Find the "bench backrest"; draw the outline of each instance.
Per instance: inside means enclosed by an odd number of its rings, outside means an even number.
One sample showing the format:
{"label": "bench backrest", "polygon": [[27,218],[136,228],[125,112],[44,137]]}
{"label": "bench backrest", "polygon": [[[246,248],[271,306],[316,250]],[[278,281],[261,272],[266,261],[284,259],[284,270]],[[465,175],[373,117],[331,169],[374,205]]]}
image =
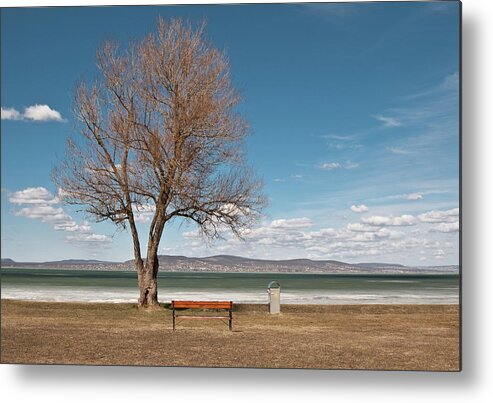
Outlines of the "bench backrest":
{"label": "bench backrest", "polygon": [[232,309],[233,305],[233,301],[172,301],[172,307],[177,309],[184,308],[193,308],[214,309]]}

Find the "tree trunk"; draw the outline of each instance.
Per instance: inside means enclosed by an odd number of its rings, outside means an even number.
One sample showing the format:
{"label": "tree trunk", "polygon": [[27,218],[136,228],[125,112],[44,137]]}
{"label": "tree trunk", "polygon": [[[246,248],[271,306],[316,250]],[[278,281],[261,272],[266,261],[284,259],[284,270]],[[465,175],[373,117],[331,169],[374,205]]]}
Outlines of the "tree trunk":
{"label": "tree trunk", "polygon": [[167,203],[163,202],[157,206],[156,212],[150,229],[147,252],[147,258],[141,274],[139,276],[139,289],[140,293],[139,300],[139,307],[148,308],[158,307],[157,277],[159,266],[158,249],[165,223],[164,217],[164,213]]}
{"label": "tree trunk", "polygon": [[159,263],[157,253],[152,256],[148,256],[146,263],[142,265],[140,271],[138,267],[138,277],[139,293],[140,291],[138,306],[144,308],[150,308],[158,306],[157,277]]}

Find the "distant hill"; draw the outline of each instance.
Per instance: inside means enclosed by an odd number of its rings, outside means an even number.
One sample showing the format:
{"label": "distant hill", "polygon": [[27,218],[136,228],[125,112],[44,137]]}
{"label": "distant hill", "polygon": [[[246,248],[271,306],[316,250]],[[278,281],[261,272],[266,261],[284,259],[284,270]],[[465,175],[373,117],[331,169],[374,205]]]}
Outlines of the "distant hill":
{"label": "distant hill", "polygon": [[378,263],[358,263],[353,265],[355,266],[368,269],[385,268],[404,267],[406,266],[399,264]]}
{"label": "distant hill", "polygon": [[90,260],[80,259],[65,259],[67,260],[53,261],[43,262],[43,264],[54,264],[58,265],[63,264],[70,264],[68,265],[76,264],[74,265],[81,264],[114,264],[118,262],[115,262],[95,260],[88,259]]}
{"label": "distant hill", "polygon": [[1,258],[1,267],[23,267],[27,268],[31,267],[52,268],[70,268],[89,269],[93,269],[99,267],[106,267],[110,269],[114,269],[122,266],[122,263],[116,262],[104,261],[89,259],[69,259],[56,261],[38,262],[17,262],[12,259],[8,258]]}
{"label": "distant hill", "polygon": [[282,268],[287,269],[305,268],[318,269],[327,269],[337,267],[350,267],[351,265],[343,262],[332,260],[322,260],[318,261],[307,259],[273,260],[253,259],[243,257],[227,255],[220,255],[198,258],[194,257],[190,258],[182,256],[159,255],[160,267],[172,266],[178,264],[191,264],[199,266],[211,266],[227,268],[233,268],[238,267],[263,269],[263,271],[268,271],[268,269],[278,269]]}
{"label": "distant hill", "polygon": [[[220,255],[205,257],[191,257],[167,255],[159,255],[160,271],[198,271],[221,272],[279,272],[357,274],[393,274],[450,273],[455,274],[459,272],[459,266],[433,266],[411,267],[400,264],[378,263],[362,263],[352,264],[334,260],[316,260],[306,259],[272,260],[252,259],[238,256],[226,255]],[[130,260],[123,262],[112,262],[96,260],[72,259],[37,263],[31,262],[16,262],[11,259],[2,259],[2,267],[22,267],[59,268],[91,270],[135,270],[134,261]]]}
{"label": "distant hill", "polygon": [[[410,267],[400,264],[378,263],[364,263],[352,264],[335,260],[320,260],[302,259],[274,260],[252,259],[243,257],[227,255],[220,255],[205,257],[191,257],[167,255],[159,255],[160,270],[167,271],[206,271],[229,272],[284,272],[329,273],[409,273],[458,273],[458,266]],[[133,259],[124,263],[130,267],[133,267]]]}

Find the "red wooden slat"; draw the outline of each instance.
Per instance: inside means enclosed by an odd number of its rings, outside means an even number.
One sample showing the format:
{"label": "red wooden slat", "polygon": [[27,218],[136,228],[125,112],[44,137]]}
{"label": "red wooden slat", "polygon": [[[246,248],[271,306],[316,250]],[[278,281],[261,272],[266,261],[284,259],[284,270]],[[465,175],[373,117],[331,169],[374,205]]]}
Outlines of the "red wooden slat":
{"label": "red wooden slat", "polygon": [[229,309],[233,307],[233,303],[229,301],[172,301],[172,306],[177,309],[184,308],[193,308],[214,309]]}
{"label": "red wooden slat", "polygon": [[221,319],[229,319],[229,316],[195,316],[187,315],[189,316],[183,315],[179,315],[181,316],[175,316],[175,318],[180,319]]}

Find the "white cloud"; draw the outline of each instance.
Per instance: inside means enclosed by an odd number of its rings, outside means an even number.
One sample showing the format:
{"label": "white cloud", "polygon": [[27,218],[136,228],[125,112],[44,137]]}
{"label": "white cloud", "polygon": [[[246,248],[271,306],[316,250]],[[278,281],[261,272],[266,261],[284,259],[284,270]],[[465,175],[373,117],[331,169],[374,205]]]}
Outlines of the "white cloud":
{"label": "white cloud", "polygon": [[304,218],[284,219],[280,219],[272,221],[270,225],[271,228],[278,228],[291,229],[298,228],[296,229],[303,228],[307,228],[313,226],[312,222],[309,218],[303,217]]}
{"label": "white cloud", "polygon": [[24,118],[28,120],[37,121],[59,121],[59,122],[63,121],[61,114],[57,111],[51,108],[47,105],[42,105],[36,104],[25,108],[24,114]]}
{"label": "white cloud", "polygon": [[[12,193],[9,197],[9,201],[14,204],[21,205],[27,205],[27,207],[23,207],[18,210],[13,211],[12,214],[16,216],[39,220],[44,223],[52,225],[55,230],[67,232],[75,235],[66,236],[66,240],[70,242],[78,242],[82,244],[92,244],[96,242],[111,242],[111,239],[105,235],[91,233],[92,229],[88,221],[83,221],[79,224],[59,206],[56,205],[60,202],[60,198],[53,196],[45,187],[32,187]],[[150,210],[150,207],[144,206],[144,210]],[[64,192],[59,188],[60,195]]]}
{"label": "white cloud", "polygon": [[140,223],[148,223],[150,222],[153,215],[156,210],[156,206],[153,204],[148,203],[144,204],[133,204],[135,222]]}
{"label": "white cloud", "polygon": [[100,234],[96,234],[90,233],[92,234],[79,234],[67,236],[66,239],[69,242],[73,243],[92,244],[111,243],[112,239],[109,237],[105,235]]}
{"label": "white cloud", "polygon": [[[214,249],[218,252],[236,254],[252,254],[256,256],[263,253],[266,258],[271,258],[276,254],[281,258],[288,258],[291,254],[296,253],[313,258],[322,259],[343,258],[365,256],[373,256],[379,254],[397,253],[404,249],[425,247],[425,239],[406,236],[404,232],[358,223],[354,223],[341,228],[325,228],[312,230],[313,222],[305,217],[294,219],[283,219],[266,222],[263,226],[244,231],[243,235],[246,242],[241,242],[233,237],[226,237],[225,242]],[[183,246],[189,253],[207,253],[203,243],[197,242],[199,238],[199,232],[195,230],[184,233],[185,242]]]}
{"label": "white cloud", "polygon": [[443,259],[445,255],[445,253],[442,249],[438,249],[434,251],[434,257],[437,259]]}
{"label": "white cloud", "polygon": [[143,214],[134,214],[134,219],[136,223],[149,223],[151,219],[149,215]]}
{"label": "white cloud", "polygon": [[383,201],[388,200],[403,200],[414,201],[423,200],[425,196],[425,195],[438,194],[448,193],[448,191],[447,191],[431,190],[433,191],[417,192],[403,194],[399,194],[386,196],[380,198],[372,199],[373,200]]}
{"label": "white cloud", "polygon": [[134,204],[133,207],[135,210],[141,213],[154,213],[156,210],[156,206],[153,204],[147,203],[145,204]]}
{"label": "white cloud", "polygon": [[408,95],[403,98],[409,100],[434,96],[453,93],[457,93],[459,88],[459,76],[458,71],[450,75],[446,76],[440,84],[423,91]]}
{"label": "white cloud", "polygon": [[323,137],[336,140],[345,141],[351,141],[353,140],[353,136],[349,136],[333,135],[325,135],[327,136],[323,136]]}
{"label": "white cloud", "polygon": [[418,219],[422,222],[429,223],[448,223],[457,221],[459,216],[459,207],[454,209],[444,211],[436,210],[431,211],[418,215]]}
{"label": "white cloud", "polygon": [[22,119],[22,115],[20,112],[13,108],[1,108],[1,120],[20,120]]}
{"label": "white cloud", "polygon": [[369,210],[367,206],[363,204],[359,205],[353,205],[349,208],[354,212],[360,213],[367,212]]}
{"label": "white cloud", "polygon": [[13,212],[14,215],[34,219],[38,219],[43,222],[52,224],[58,230],[75,231],[82,227],[78,226],[72,218],[60,207],[54,206],[60,202],[59,198],[54,196],[45,187],[32,187],[12,193],[9,197],[9,202],[14,204],[23,205],[29,205]]}
{"label": "white cloud", "polygon": [[359,165],[360,164],[349,161],[347,161],[344,165],[343,167],[346,169],[354,169],[359,167]]}
{"label": "white cloud", "polygon": [[382,115],[378,115],[374,117],[376,118],[376,119],[382,122],[384,127],[397,127],[402,126],[402,122],[396,118],[383,116]]}
{"label": "white cloud", "polygon": [[354,140],[353,136],[326,135],[328,136],[321,136],[330,140],[327,145],[331,148],[339,150],[352,149],[356,149],[363,148],[363,145],[358,143]]}
{"label": "white cloud", "polygon": [[447,76],[444,80],[442,84],[442,88],[445,90],[453,90],[457,91],[459,88],[459,74],[460,73],[456,72],[452,74]]}
{"label": "white cloud", "polygon": [[83,221],[80,225],[75,222],[76,221],[70,220],[72,221],[68,221],[57,224],[54,227],[55,230],[60,230],[70,232],[74,232],[87,233],[91,232],[91,227],[87,221]]}
{"label": "white cloud", "polygon": [[183,232],[182,236],[185,238],[192,239],[200,238],[200,232],[197,230],[190,230],[192,231],[187,231]]}
{"label": "white cloud", "polygon": [[386,149],[392,153],[399,155],[407,155],[412,154],[412,152],[404,149],[403,148],[393,147],[387,147]]}
{"label": "white cloud", "polygon": [[359,167],[359,164],[354,162],[348,161],[346,161],[346,162],[342,164],[338,162],[326,162],[319,165],[318,168],[325,170],[332,170],[341,168],[344,169],[354,169]]}
{"label": "white cloud", "polygon": [[19,120],[42,121],[56,121],[61,122],[65,121],[59,111],[57,111],[44,104],[34,104],[36,105],[29,106],[25,108],[24,113],[21,113],[14,108],[1,108],[1,120]]}
{"label": "white cloud", "polygon": [[321,169],[330,170],[336,169],[341,167],[340,163],[336,162],[327,162],[320,165],[320,167]]}
{"label": "white cloud", "polygon": [[378,227],[372,226],[367,224],[355,223],[349,223],[346,227],[349,231],[356,232],[373,232],[378,230]]}
{"label": "white cloud", "polygon": [[386,239],[398,239],[405,235],[401,232],[396,231],[392,231],[386,228],[379,228],[376,230],[366,232],[362,231],[352,231],[357,233],[356,234],[346,237],[347,241],[352,242],[375,242],[380,241]]}
{"label": "white cloud", "polygon": [[423,199],[423,194],[421,193],[412,193],[410,194],[401,195],[403,199],[408,200],[414,201]]}
{"label": "white cloud", "polygon": [[20,216],[33,219],[38,219],[43,222],[52,224],[57,225],[57,224],[61,225],[73,221],[71,217],[64,212],[62,208],[58,207],[54,207],[49,205],[36,205],[34,206],[26,207],[16,211],[14,213],[15,216]]}
{"label": "white cloud", "polygon": [[339,236],[339,231],[333,228],[325,228],[323,229],[322,229],[310,232],[310,237],[313,239],[321,239],[338,238]]}
{"label": "white cloud", "polygon": [[424,257],[433,258],[436,250],[441,249],[449,254],[450,248],[446,243],[438,240],[432,241],[422,236],[413,236],[407,233],[386,228],[354,223],[342,228],[324,228],[316,230],[309,228],[273,228],[271,221],[262,226],[243,233],[245,242],[239,241],[233,237],[227,237],[216,246],[207,246],[200,240],[198,231],[190,231],[184,234],[184,242],[178,247],[173,249],[173,253],[188,253],[206,255],[213,253],[222,253],[242,255],[248,255],[259,258],[276,259],[284,259],[304,257],[315,259],[334,259],[338,260],[355,259],[363,259],[375,256],[380,256],[387,260],[390,258],[398,262],[403,250],[418,256],[425,250]]}
{"label": "white cloud", "polygon": [[59,203],[59,199],[51,194],[46,188],[42,187],[31,187],[20,191],[15,192],[9,196],[9,202],[16,204],[55,204]]}
{"label": "white cloud", "polygon": [[77,224],[70,215],[66,214],[64,210],[60,207],[56,207],[49,205],[36,205],[23,208],[14,212],[14,216],[19,216],[27,218],[40,220],[41,222],[51,224],[55,230],[73,233],[87,234],[91,231],[91,227],[87,221],[83,221],[81,224]]}
{"label": "white cloud", "polygon": [[250,213],[251,211],[248,207],[240,208],[236,205],[232,203],[224,203],[219,209],[219,211],[223,214],[231,216],[243,216],[246,214]]}
{"label": "white cloud", "polygon": [[58,191],[57,198],[61,201],[65,198],[69,196],[69,193],[62,188],[58,188]]}
{"label": "white cloud", "polygon": [[368,224],[374,226],[411,226],[416,224],[416,218],[411,215],[404,215],[400,216],[373,216],[361,219],[362,223]]}
{"label": "white cloud", "polygon": [[436,232],[449,233],[458,232],[459,230],[459,221],[454,221],[456,222],[446,223],[440,223],[430,229],[431,232]]}

